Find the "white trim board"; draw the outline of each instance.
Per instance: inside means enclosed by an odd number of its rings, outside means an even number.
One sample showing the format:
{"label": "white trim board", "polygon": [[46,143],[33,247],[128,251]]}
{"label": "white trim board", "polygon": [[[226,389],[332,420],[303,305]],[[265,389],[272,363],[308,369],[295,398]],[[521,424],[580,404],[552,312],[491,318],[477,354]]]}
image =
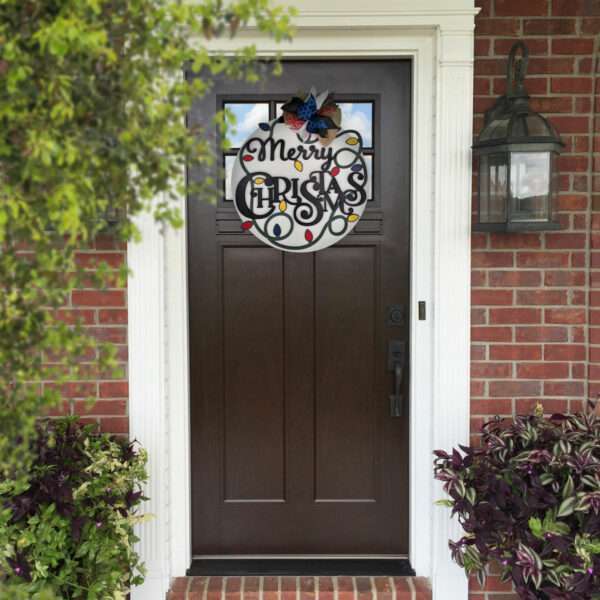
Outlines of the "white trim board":
{"label": "white trim board", "polygon": [[[220,47],[226,51],[236,45],[255,43],[260,54],[268,55],[281,50],[286,57],[407,57],[413,60],[411,311],[411,320],[410,527],[410,560],[418,575],[431,578],[435,600],[467,600],[467,581],[461,570],[451,562],[446,540],[458,536],[457,524],[450,521],[447,510],[432,504],[442,493],[432,477],[432,450],[469,442],[470,226],[473,45],[473,0],[370,1],[371,11],[352,10],[359,0],[329,0],[325,11],[314,10],[315,0],[295,1],[300,10],[294,43],[278,46],[250,29]],[[149,216],[138,219],[143,241],[128,246],[128,261],[133,273],[129,281],[130,433],[147,447],[150,456],[147,511],[156,517],[139,527],[139,550],[149,569],[145,584],[133,590],[132,600],[164,600],[171,577],[184,576],[191,559],[191,543],[187,297],[187,249],[185,229],[162,233]],[[418,322],[416,306],[421,299],[427,302],[427,320]]]}

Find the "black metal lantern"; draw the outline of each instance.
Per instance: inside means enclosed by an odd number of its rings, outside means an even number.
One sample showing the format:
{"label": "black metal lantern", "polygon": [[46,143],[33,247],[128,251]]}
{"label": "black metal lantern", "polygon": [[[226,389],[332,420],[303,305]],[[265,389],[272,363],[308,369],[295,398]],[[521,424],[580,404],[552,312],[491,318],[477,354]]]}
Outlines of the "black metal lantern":
{"label": "black metal lantern", "polygon": [[509,55],[507,71],[507,90],[485,114],[484,128],[473,146],[474,155],[479,158],[479,202],[478,221],[474,226],[474,230],[493,231],[522,231],[558,229],[561,225],[554,220],[555,205],[558,192],[557,157],[564,146],[557,131],[547,119],[530,108],[529,99],[524,83],[528,60],[528,48],[520,41],[513,45]]}

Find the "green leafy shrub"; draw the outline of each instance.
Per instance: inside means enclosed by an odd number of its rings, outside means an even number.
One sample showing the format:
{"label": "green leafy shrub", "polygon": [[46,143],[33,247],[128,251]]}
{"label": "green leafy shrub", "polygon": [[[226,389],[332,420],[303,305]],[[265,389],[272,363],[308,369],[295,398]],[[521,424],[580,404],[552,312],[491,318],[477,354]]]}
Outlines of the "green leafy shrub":
{"label": "green leafy shrub", "polygon": [[6,480],[0,483],[0,573],[5,573],[6,582],[32,597],[48,589],[62,599],[124,598],[129,587],[143,580],[143,568],[133,547],[136,538],[133,529],[134,524],[143,518],[134,510],[143,499],[141,485],[146,479],[146,452],[131,443],[103,434],[96,433],[94,426],[83,426],[74,418],[40,422],[33,449],[33,466],[27,479]]}

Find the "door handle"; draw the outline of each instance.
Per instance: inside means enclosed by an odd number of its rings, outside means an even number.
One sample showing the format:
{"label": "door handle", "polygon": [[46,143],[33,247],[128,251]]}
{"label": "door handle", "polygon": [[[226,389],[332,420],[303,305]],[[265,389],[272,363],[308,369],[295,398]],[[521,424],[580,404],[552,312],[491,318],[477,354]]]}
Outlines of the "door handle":
{"label": "door handle", "polygon": [[393,417],[399,417],[403,416],[403,397],[402,390],[404,366],[406,343],[400,340],[390,340],[388,346],[388,371],[393,372],[393,393],[389,395],[390,407],[390,415]]}

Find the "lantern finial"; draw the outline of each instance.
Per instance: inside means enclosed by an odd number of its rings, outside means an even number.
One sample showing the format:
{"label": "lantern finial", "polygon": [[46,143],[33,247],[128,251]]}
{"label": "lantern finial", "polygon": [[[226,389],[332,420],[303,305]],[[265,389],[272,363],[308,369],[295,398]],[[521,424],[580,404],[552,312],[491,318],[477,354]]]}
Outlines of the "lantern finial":
{"label": "lantern finial", "polygon": [[510,98],[528,97],[524,84],[528,64],[529,52],[526,44],[522,41],[517,41],[510,50],[507,67],[507,96]]}

